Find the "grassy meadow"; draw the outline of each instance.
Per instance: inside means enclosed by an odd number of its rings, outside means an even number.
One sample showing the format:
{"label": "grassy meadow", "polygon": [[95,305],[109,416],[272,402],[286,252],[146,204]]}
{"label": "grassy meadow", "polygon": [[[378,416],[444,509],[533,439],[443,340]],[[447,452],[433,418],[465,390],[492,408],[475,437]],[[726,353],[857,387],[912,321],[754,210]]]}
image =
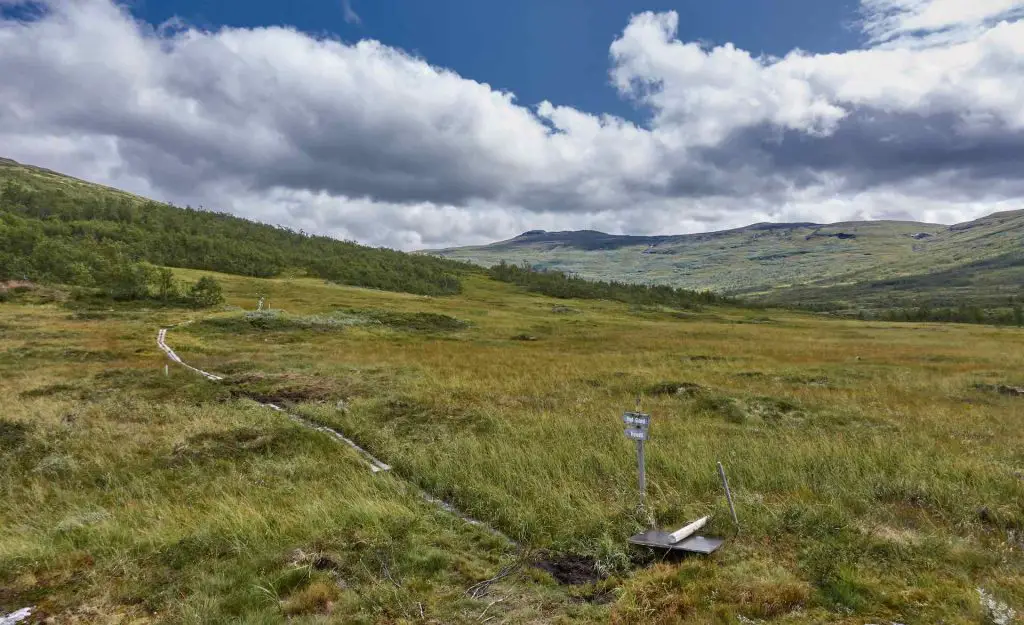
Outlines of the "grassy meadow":
{"label": "grassy meadow", "polygon": [[[995,623],[1024,605],[1024,398],[998,391],[1001,385],[1024,386],[1024,330],[980,326],[843,321],[787,312],[716,308],[685,312],[600,301],[555,300],[471,274],[457,296],[431,297],[338,286],[311,279],[258,279],[218,274],[228,305],[214,312],[129,304],[84,309],[41,288],[0,303],[0,463],[0,615],[29,605],[52,623],[571,623]],[[709,532],[730,539],[709,558],[662,559],[627,547],[625,539],[651,522],[674,529],[704,514],[714,514]],[[620,415],[638,399],[653,418],[648,454],[648,509],[638,509],[634,446],[623,437]],[[310,420],[340,429],[394,469],[374,476],[354,451],[256,403],[275,402]],[[170,327],[167,341],[187,363],[226,377],[214,383],[169,362],[154,342],[159,327]],[[446,513],[419,497],[420,488],[510,536],[512,543]],[[716,460],[728,470],[741,528],[735,533],[716,473]],[[583,568],[582,584],[563,584],[559,570]],[[194,281],[205,272],[174,270],[179,279]],[[261,294],[270,312],[252,313]]]}

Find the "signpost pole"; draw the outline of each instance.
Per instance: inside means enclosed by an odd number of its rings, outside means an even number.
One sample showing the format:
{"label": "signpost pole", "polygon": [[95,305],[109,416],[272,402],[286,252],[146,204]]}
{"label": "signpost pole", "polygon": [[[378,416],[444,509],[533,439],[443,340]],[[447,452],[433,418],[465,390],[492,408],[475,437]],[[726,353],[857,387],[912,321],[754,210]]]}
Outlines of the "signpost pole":
{"label": "signpost pole", "polygon": [[[641,514],[645,511],[646,480],[645,459],[644,449],[646,436],[637,439],[638,482],[639,492],[639,501]],[[638,395],[636,399],[636,413],[638,417],[642,415],[641,406],[641,397]],[[649,427],[649,416],[648,421],[641,426],[646,431]]]}
{"label": "signpost pole", "polygon": [[645,454],[644,452],[645,440],[637,440],[638,475],[638,480],[640,500],[640,508],[643,510],[645,503],[646,477],[645,466]]}

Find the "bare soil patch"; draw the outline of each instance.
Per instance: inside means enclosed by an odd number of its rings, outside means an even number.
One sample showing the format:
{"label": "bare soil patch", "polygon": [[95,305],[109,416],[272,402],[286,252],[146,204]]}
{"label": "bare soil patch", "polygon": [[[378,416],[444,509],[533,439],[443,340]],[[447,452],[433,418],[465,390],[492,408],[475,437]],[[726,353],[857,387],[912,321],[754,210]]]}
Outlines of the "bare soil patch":
{"label": "bare soil patch", "polygon": [[545,553],[535,564],[536,567],[547,572],[559,583],[563,585],[580,585],[593,583],[601,580],[605,577],[598,569],[596,560],[592,557],[573,554]]}

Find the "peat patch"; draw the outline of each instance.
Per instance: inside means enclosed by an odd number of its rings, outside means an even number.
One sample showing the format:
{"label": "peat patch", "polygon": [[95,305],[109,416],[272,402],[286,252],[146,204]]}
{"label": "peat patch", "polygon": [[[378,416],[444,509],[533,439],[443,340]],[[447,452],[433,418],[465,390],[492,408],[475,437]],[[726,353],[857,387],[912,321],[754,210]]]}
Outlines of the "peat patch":
{"label": "peat patch", "polygon": [[574,554],[543,553],[534,566],[550,574],[561,585],[579,585],[590,584],[602,580],[605,576],[598,570],[597,561],[593,557]]}

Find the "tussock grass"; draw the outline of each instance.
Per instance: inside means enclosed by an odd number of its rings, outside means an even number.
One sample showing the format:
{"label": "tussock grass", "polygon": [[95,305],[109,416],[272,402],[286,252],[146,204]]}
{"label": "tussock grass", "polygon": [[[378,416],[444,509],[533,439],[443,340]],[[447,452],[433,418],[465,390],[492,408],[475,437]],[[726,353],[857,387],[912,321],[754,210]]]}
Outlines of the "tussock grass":
{"label": "tussock grass", "polygon": [[[340,311],[383,311],[404,324],[353,324],[329,333],[291,325],[271,331],[231,331],[242,315],[144,312],[138,318],[72,319],[54,305],[3,305],[0,350],[38,349],[35,333],[51,333],[32,369],[0,359],[0,391],[15,400],[0,422],[1,490],[8,505],[0,514],[0,608],[35,604],[66,619],[86,612],[177,622],[277,622],[289,616],[311,622],[476,622],[493,614],[498,622],[704,623],[749,619],[776,622],[981,622],[979,586],[1018,613],[1023,605],[1024,400],[974,385],[1017,385],[1024,358],[1024,333],[1012,329],[835,321],[773,311],[771,323],[744,323],[750,312],[714,309],[681,318],[656,308],[637,316],[625,304],[571,300],[574,315],[553,311],[562,303],[470,276],[460,297],[435,298],[331,286],[315,280],[258,280],[219,276],[230,305],[253,309],[258,293],[291,318],[334,317]],[[531,550],[584,557],[607,577],[595,584],[569,589],[533,566],[503,580],[483,599],[467,597],[463,589],[493,576],[514,557],[507,546],[420,501],[407,480],[491,524]],[[713,558],[656,563],[626,548],[625,538],[653,518],[673,528],[704,514],[714,514],[710,533],[733,533],[714,467],[721,460],[728,470],[743,531]],[[339,428],[394,467],[393,474],[372,476],[356,456],[247,399],[284,399],[309,419]],[[648,455],[649,511],[637,510],[634,448],[622,435],[620,416],[638,397],[653,419]],[[171,330],[169,341],[187,362],[228,376],[218,385],[173,367],[168,378],[153,342],[156,327],[191,319],[199,322]],[[453,331],[413,327],[422,319],[467,322]],[[74,359],[66,350],[111,351],[115,360]],[[510,341],[525,330],[543,340]]]}

